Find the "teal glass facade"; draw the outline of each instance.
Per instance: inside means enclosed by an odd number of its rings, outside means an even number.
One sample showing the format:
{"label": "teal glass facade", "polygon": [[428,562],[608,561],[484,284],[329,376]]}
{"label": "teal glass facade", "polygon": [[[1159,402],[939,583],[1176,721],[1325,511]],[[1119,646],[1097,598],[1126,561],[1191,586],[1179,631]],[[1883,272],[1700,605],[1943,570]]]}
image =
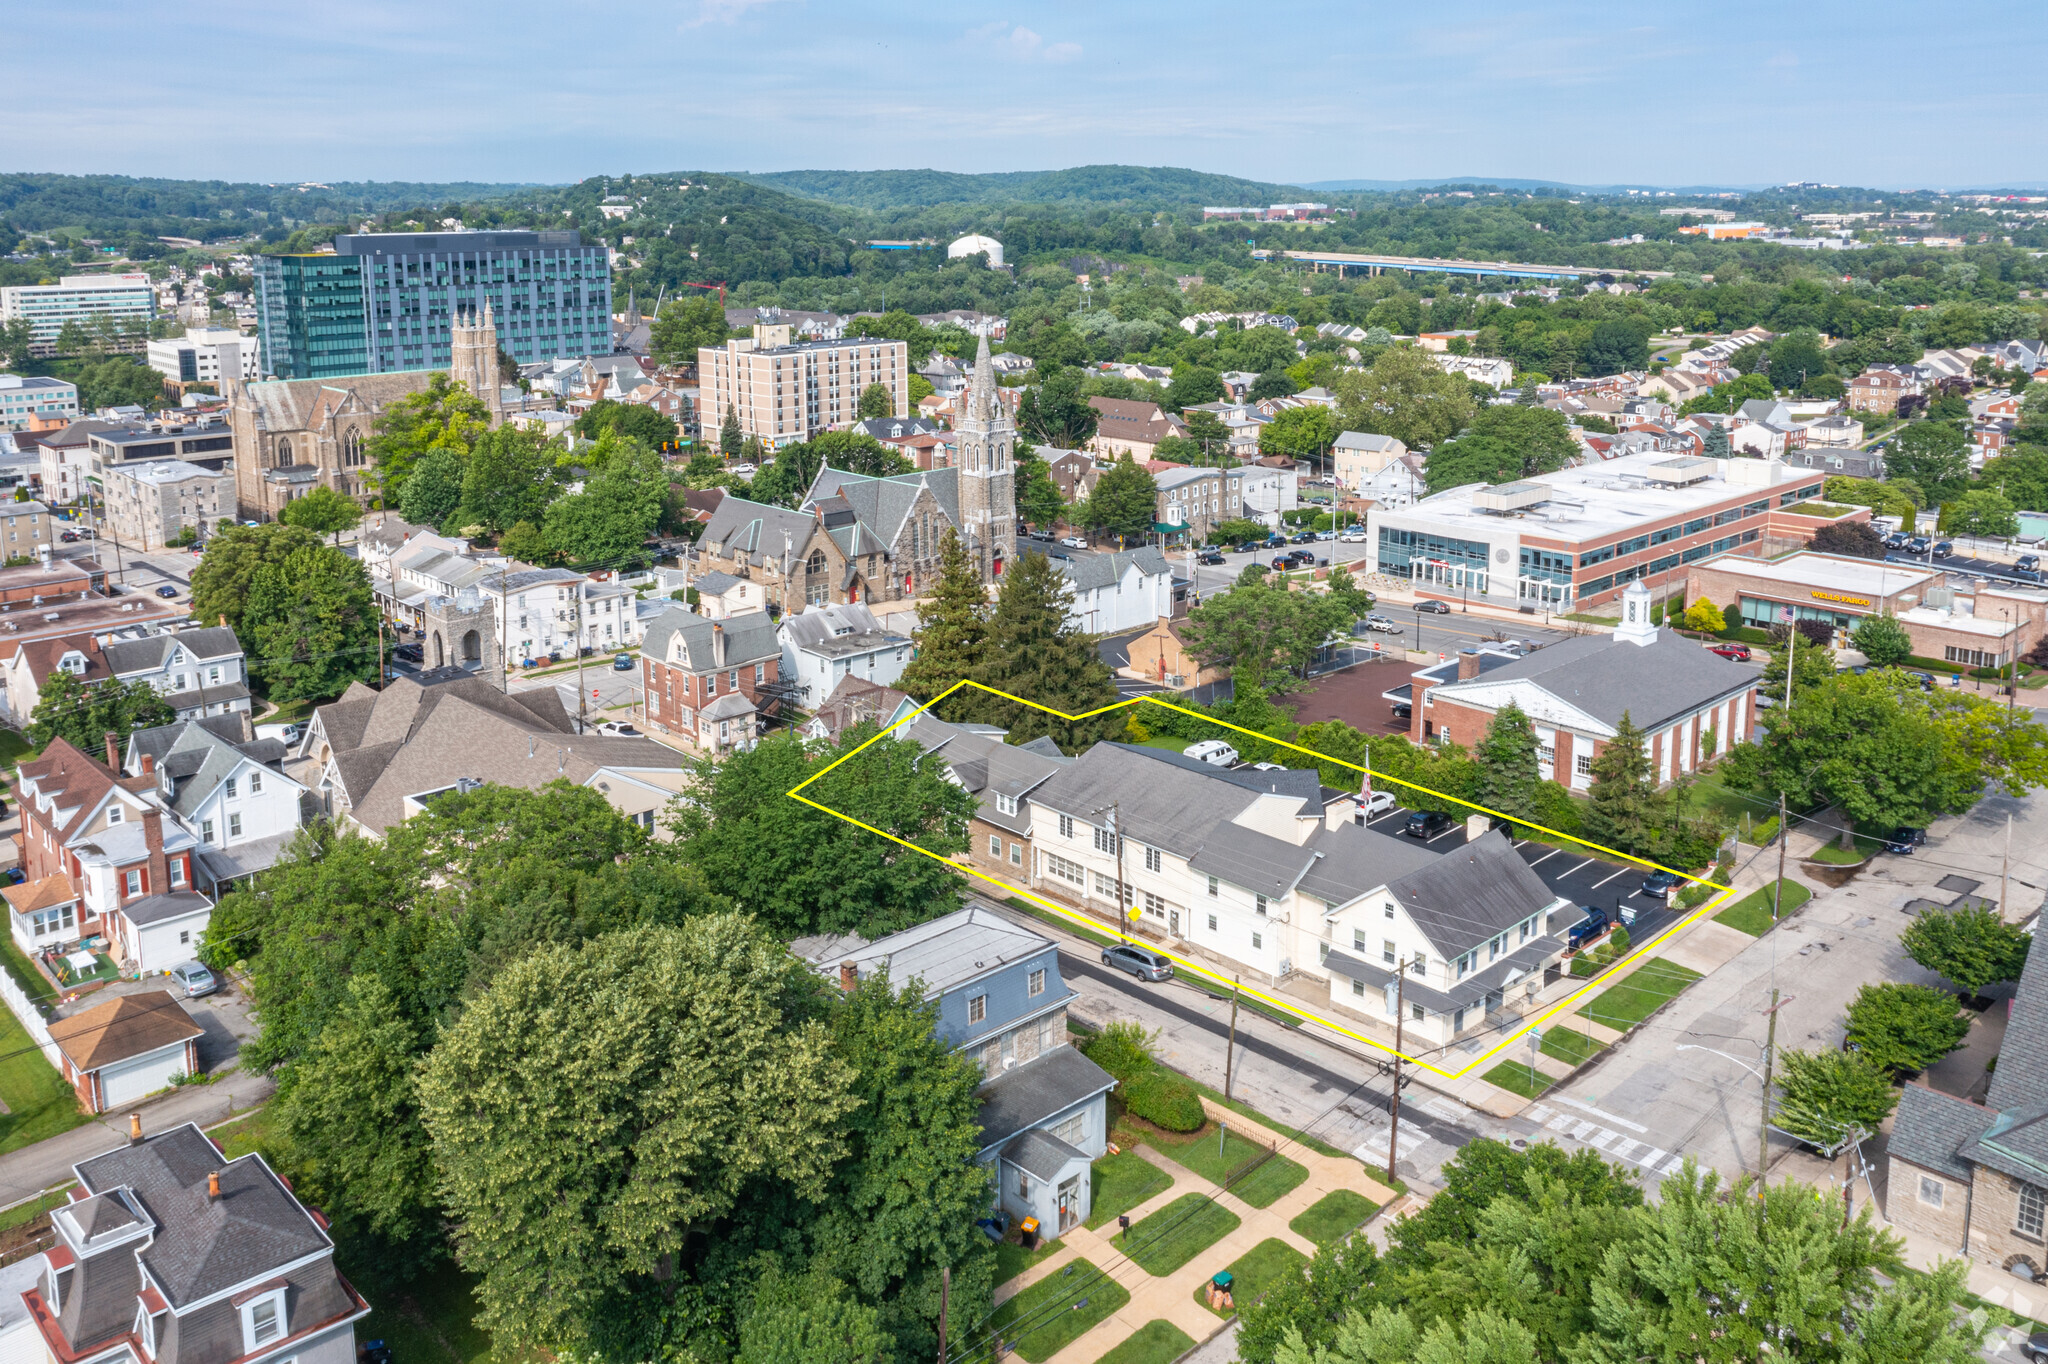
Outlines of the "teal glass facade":
{"label": "teal glass facade", "polygon": [[322,255],[258,256],[256,266],[261,356],[264,374],[285,379],[327,378],[372,372],[365,331],[361,262],[344,256]]}

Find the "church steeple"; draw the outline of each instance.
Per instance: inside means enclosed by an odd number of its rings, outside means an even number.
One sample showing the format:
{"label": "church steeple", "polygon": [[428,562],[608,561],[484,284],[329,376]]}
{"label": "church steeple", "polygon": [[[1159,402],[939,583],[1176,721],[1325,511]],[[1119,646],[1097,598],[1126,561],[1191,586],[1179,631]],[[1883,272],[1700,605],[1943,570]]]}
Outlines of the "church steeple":
{"label": "church steeple", "polygon": [[986,332],[980,336],[972,381],[968,391],[965,415],[958,428],[960,530],[985,582],[999,576],[1014,559],[1016,551],[1016,527],[1014,505],[1014,473],[1015,425],[998,396]]}
{"label": "church steeple", "polygon": [[450,324],[450,377],[467,387],[489,409],[493,428],[503,423],[502,387],[498,373],[498,343],[491,301],[486,297],[479,312],[456,316]]}

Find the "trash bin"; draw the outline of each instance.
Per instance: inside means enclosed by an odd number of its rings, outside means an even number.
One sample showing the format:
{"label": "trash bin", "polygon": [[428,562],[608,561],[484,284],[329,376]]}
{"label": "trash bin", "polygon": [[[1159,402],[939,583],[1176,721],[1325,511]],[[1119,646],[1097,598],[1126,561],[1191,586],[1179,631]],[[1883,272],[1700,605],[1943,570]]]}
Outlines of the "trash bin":
{"label": "trash bin", "polygon": [[1212,1278],[1212,1285],[1220,1291],[1230,1291],[1234,1282],[1234,1276],[1227,1270],[1216,1273]]}
{"label": "trash bin", "polygon": [[1039,1220],[1032,1217],[1028,1217],[1019,1222],[1020,1242],[1023,1248],[1028,1250],[1036,1248],[1038,1242]]}

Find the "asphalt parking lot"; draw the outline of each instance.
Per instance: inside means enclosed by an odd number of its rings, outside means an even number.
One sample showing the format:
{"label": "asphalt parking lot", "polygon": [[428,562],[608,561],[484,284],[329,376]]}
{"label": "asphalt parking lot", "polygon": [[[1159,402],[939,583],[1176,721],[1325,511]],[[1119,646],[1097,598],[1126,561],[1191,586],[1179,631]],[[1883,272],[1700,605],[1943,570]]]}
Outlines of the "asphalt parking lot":
{"label": "asphalt parking lot", "polygon": [[[1532,840],[1521,840],[1515,844],[1520,855],[1554,893],[1582,906],[1607,909],[1612,920],[1628,926],[1633,939],[1640,941],[1675,922],[1679,915],[1666,900],[1641,893],[1640,888],[1648,872],[1640,866]],[[1449,852],[1467,842],[1466,824],[1459,822],[1426,843],[1435,852]],[[1399,807],[1368,822],[1368,828],[1399,837],[1410,812]]]}

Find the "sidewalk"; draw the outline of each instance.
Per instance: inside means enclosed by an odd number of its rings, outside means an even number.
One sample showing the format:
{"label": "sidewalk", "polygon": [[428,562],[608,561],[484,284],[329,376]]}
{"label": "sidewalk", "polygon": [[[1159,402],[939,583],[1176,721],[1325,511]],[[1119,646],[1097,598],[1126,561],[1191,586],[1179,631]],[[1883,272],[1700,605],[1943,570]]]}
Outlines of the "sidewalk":
{"label": "sidewalk", "polygon": [[1306,1258],[1313,1258],[1317,1247],[1289,1227],[1290,1221],[1331,1192],[1344,1188],[1363,1195],[1384,1210],[1398,1195],[1367,1175],[1355,1159],[1325,1156],[1302,1147],[1264,1125],[1203,1098],[1204,1109],[1212,1120],[1226,1121],[1233,1134],[1260,1143],[1280,1145],[1281,1155],[1307,1170],[1305,1181],[1264,1208],[1255,1208],[1149,1146],[1138,1144],[1135,1153],[1173,1178],[1171,1185],[1129,1212],[1133,1224],[1189,1193],[1206,1193],[1240,1220],[1240,1225],[1169,1274],[1154,1276],[1125,1258],[1114,1224],[1095,1231],[1079,1225],[1062,1236],[1060,1250],[995,1290],[997,1304],[1062,1270],[1076,1258],[1086,1258],[1129,1290],[1127,1304],[1051,1357],[1051,1364],[1090,1364],[1153,1320],[1167,1320],[1200,1344],[1225,1329],[1231,1320],[1210,1311],[1196,1296],[1213,1274],[1268,1240],[1278,1240]]}
{"label": "sidewalk", "polygon": [[266,1101],[276,1088],[269,1076],[237,1071],[212,1084],[178,1088],[155,1100],[101,1115],[84,1125],[0,1157],[0,1205],[11,1205],[73,1178],[72,1165],[120,1146],[127,1140],[130,1112],[140,1114],[145,1132],[159,1132],[191,1121],[210,1127]]}

